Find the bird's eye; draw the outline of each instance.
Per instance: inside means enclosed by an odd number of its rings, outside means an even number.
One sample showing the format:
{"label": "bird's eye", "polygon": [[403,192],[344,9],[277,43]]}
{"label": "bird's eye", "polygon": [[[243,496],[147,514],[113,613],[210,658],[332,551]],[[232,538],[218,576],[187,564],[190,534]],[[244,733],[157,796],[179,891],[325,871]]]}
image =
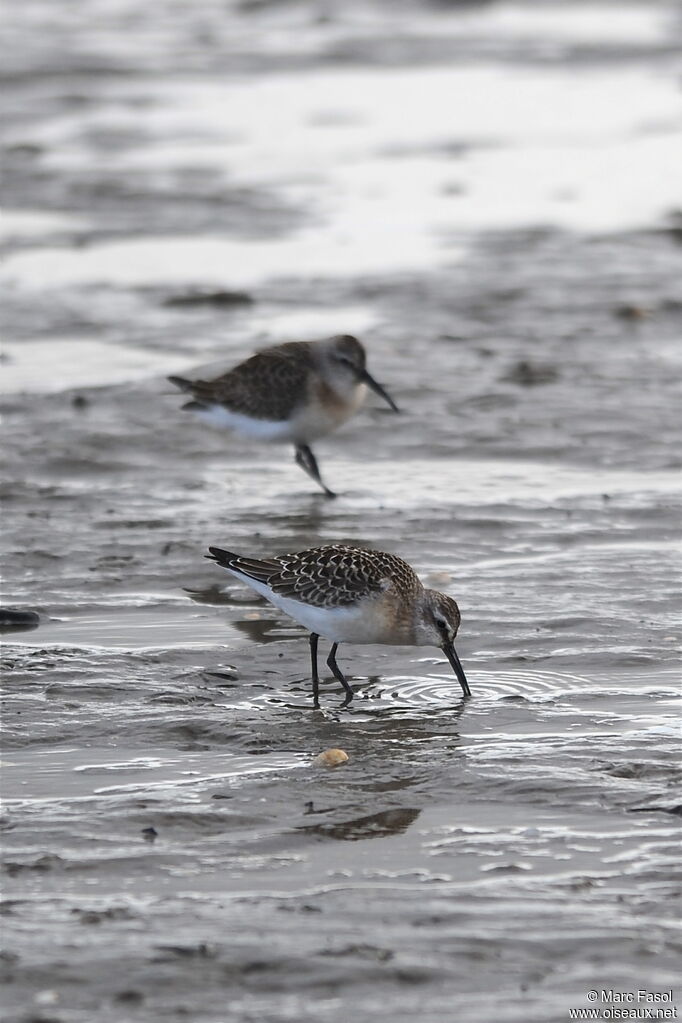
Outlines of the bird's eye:
{"label": "bird's eye", "polygon": [[448,628],[447,622],[441,618],[436,618],[435,621],[436,626],[441,630],[444,630]]}

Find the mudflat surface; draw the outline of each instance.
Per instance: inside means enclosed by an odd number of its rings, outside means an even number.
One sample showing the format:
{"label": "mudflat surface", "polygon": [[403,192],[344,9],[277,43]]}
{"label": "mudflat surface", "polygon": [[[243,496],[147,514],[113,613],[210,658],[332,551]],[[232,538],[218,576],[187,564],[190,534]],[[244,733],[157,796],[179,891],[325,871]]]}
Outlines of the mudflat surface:
{"label": "mudflat surface", "polygon": [[[375,1021],[564,1022],[593,989],[679,991],[679,725],[682,342],[676,55],[680,14],[675,4],[346,3],[342,10],[313,3],[80,4],[6,0],[5,161],[3,398],[5,461],[3,490],[4,604],[40,612],[39,628],[3,633],[3,966],[7,1023]],[[339,660],[358,693],[346,711],[334,680],[324,683],[321,712],[311,710],[305,633],[202,557],[209,543],[263,555],[344,539],[392,550],[459,601],[464,619],[457,645],[474,693],[467,703],[438,649],[341,648]],[[370,368],[405,411],[397,418],[375,401],[315,451],[338,500],[327,501],[293,463],[290,451],[227,437],[187,418],[166,374],[229,366],[264,343],[352,331],[367,344]],[[343,747],[350,761],[331,771],[311,762],[326,747]]]}

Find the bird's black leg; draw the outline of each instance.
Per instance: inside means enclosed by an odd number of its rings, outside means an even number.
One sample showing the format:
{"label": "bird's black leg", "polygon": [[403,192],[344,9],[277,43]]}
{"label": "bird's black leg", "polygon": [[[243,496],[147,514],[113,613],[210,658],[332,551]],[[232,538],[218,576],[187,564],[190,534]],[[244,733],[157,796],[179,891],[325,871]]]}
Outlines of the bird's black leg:
{"label": "bird's black leg", "polygon": [[317,662],[317,649],[319,636],[315,633],[311,633],[309,638],[312,670],[312,682],[313,702],[315,710],[319,708],[319,680]]}
{"label": "bird's black leg", "polygon": [[296,445],[296,449],[295,461],[322,489],[328,497],[333,498],[337,495],[326,486],[322,480],[316,459],[312,451],[308,445]]}
{"label": "bird's black leg", "polygon": [[338,643],[334,643],[331,649],[327,660],[327,664],[339,682],[340,681],[346,692],[346,698],[341,705],[343,707],[348,706],[352,700],[354,695],[354,691],[339,669],[335,656],[338,647]]}

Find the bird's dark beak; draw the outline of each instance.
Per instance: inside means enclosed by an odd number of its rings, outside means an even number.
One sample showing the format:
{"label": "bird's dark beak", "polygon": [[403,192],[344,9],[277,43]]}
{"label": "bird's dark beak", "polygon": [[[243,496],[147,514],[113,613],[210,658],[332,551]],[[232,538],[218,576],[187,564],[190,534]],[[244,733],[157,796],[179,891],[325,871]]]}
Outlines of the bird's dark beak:
{"label": "bird's dark beak", "polygon": [[442,648],[450,663],[457,677],[465,696],[470,696],[471,694],[467,679],[458,656],[452,643],[446,643]]}
{"label": "bird's dark beak", "polygon": [[365,368],[355,370],[358,380],[366,384],[378,395],[383,398],[392,410],[397,413],[400,411],[394,401],[386,391],[371,375]]}

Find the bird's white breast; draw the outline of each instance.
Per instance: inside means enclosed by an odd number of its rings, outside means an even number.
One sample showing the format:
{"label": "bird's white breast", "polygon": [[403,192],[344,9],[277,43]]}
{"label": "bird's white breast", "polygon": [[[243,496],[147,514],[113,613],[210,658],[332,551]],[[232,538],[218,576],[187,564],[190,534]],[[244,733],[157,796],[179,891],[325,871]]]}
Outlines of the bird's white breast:
{"label": "bird's white breast", "polygon": [[301,404],[292,418],[291,428],[294,435],[300,443],[311,443],[317,438],[333,432],[356,412],[365,398],[366,388],[364,384],[355,383],[341,395],[328,386],[319,384],[312,391],[307,402]]}
{"label": "bird's white breast", "polygon": [[268,441],[292,442],[293,438],[291,422],[287,420],[273,421],[253,418],[240,413],[234,412],[221,405],[216,404],[204,409],[192,410],[195,416],[202,421],[214,427],[233,430],[241,435]]}

